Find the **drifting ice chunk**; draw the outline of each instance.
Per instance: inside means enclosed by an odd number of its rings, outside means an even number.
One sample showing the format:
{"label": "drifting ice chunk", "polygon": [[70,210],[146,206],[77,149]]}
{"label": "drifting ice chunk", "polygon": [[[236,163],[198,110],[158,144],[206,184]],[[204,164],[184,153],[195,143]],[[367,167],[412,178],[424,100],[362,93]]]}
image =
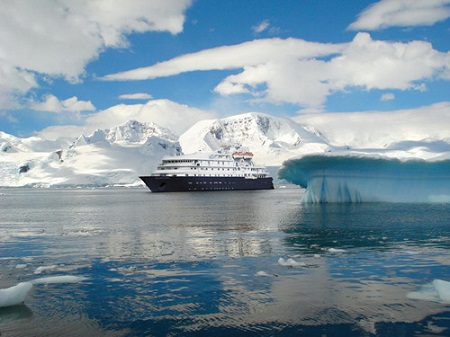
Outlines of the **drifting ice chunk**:
{"label": "drifting ice chunk", "polygon": [[287,267],[306,266],[306,264],[301,262],[298,262],[291,258],[289,258],[286,260],[283,258],[279,258],[278,263],[278,265],[285,267]]}
{"label": "drifting ice chunk", "polygon": [[305,203],[336,202],[450,202],[450,159],[438,161],[427,161],[418,159],[412,160],[404,160],[382,157],[370,157],[366,156],[325,154],[323,155],[312,155],[286,161],[279,173],[279,177],[307,189],[302,199]]}
{"label": "drifting ice chunk", "polygon": [[450,303],[450,282],[449,282],[442,280],[437,279],[433,281],[433,285],[437,292],[440,299],[445,302],[448,303]]}
{"label": "drifting ice chunk", "polygon": [[49,270],[53,270],[57,268],[59,266],[55,265],[50,265],[52,266],[42,266],[35,269],[34,274],[41,274],[41,273],[46,271]]}
{"label": "drifting ice chunk", "polygon": [[334,248],[330,248],[329,247],[328,252],[335,254],[341,253],[345,253],[346,251],[343,249]]}
{"label": "drifting ice chunk", "polygon": [[4,289],[0,289],[0,307],[6,307],[11,306],[18,305],[23,303],[27,295],[33,286],[32,282],[22,282],[12,287]]}
{"label": "drifting ice chunk", "polygon": [[0,289],[0,307],[7,307],[22,304],[24,301],[27,295],[32,288],[34,284],[44,284],[67,283],[77,283],[86,280],[87,278],[78,276],[66,275],[62,275],[64,276],[59,276],[39,278],[34,280],[30,282],[24,282],[20,283],[15,286],[8,288],[4,289]]}
{"label": "drifting ice chunk", "polygon": [[436,279],[430,283],[423,286],[420,290],[416,292],[412,292],[408,293],[407,297],[412,299],[425,300],[431,301],[438,302],[450,303],[450,282],[438,279]]}
{"label": "drifting ice chunk", "polygon": [[32,281],[33,284],[49,284],[70,283],[77,283],[85,280],[88,278],[78,276],[66,275],[62,275],[64,276],[59,276],[47,277],[39,278],[37,279]]}
{"label": "drifting ice chunk", "polygon": [[256,276],[261,277],[266,277],[273,276],[264,271],[258,271],[256,274]]}

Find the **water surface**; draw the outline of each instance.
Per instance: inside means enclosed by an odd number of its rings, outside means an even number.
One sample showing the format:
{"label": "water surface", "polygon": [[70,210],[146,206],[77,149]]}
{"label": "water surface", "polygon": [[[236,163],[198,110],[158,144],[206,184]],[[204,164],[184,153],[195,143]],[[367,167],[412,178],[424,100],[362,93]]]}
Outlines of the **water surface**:
{"label": "water surface", "polygon": [[[0,289],[41,277],[71,275],[87,277],[79,283],[36,284],[22,306],[0,309],[0,332],[2,336],[90,336],[426,336],[450,336],[450,304],[433,295],[430,285],[433,280],[450,281],[450,204],[407,204],[301,205],[302,189],[286,188],[269,191],[242,191],[152,194],[146,189],[53,190],[27,189],[0,189]],[[278,258],[292,259],[298,264],[294,267],[279,266]]]}

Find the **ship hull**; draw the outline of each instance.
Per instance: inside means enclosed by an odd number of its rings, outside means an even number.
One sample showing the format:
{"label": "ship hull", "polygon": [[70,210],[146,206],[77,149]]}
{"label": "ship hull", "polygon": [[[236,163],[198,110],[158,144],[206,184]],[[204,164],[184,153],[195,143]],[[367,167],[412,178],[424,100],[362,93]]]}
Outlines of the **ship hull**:
{"label": "ship hull", "polygon": [[247,179],[243,177],[203,177],[157,176],[141,176],[140,178],[152,192],[172,192],[195,191],[214,191],[237,190],[258,190],[273,189],[273,178],[269,177],[252,179]]}

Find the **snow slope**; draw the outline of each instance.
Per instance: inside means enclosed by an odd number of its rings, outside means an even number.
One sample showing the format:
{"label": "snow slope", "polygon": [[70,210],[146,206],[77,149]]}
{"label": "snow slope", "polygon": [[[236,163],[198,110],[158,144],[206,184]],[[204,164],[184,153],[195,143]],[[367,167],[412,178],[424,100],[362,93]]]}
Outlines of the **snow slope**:
{"label": "snow slope", "polygon": [[123,125],[105,130],[98,130],[87,136],[81,135],[70,145],[63,145],[36,138],[22,139],[1,133],[0,145],[0,186],[37,186],[41,187],[60,186],[78,186],[141,185],[138,175],[147,174],[154,169],[163,155],[173,155],[181,152],[176,136],[168,130],[151,123],[140,123],[136,121],[129,121]]}
{"label": "snow slope", "polygon": [[323,152],[330,149],[329,145],[319,132],[310,126],[298,124],[284,118],[275,117],[262,113],[247,113],[221,119],[200,121],[193,126],[180,137],[179,141],[184,153],[194,153],[198,151],[210,151],[223,147],[244,146],[254,153],[254,163],[270,166],[280,166],[282,162],[290,158],[301,154]]}

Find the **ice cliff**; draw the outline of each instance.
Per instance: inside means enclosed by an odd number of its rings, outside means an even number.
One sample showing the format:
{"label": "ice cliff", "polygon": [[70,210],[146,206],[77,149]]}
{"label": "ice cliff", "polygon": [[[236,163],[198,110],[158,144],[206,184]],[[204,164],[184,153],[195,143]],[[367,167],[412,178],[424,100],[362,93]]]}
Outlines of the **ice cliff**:
{"label": "ice cliff", "polygon": [[450,155],[440,155],[434,158],[427,160],[419,158],[406,158],[400,159],[382,155],[350,153],[333,153],[310,155],[286,161],[279,173],[280,177],[307,189],[301,201],[308,203],[385,202],[450,202]]}

